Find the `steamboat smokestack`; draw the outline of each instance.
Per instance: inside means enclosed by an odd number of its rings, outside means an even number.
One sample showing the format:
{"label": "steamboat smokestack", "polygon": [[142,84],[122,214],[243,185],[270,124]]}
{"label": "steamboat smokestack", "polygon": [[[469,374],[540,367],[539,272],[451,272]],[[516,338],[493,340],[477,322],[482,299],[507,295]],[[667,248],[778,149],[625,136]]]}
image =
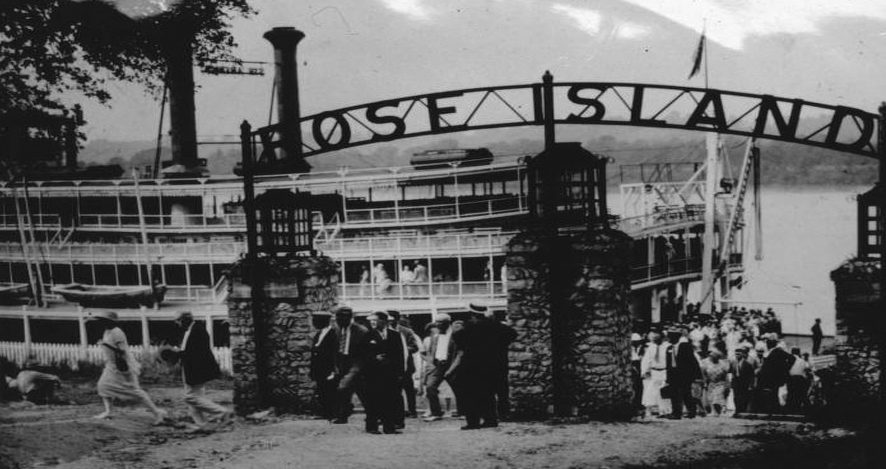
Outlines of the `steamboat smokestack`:
{"label": "steamboat smokestack", "polygon": [[305,162],[302,153],[302,142],[300,126],[300,115],[296,52],[298,43],[305,37],[304,33],[292,27],[277,27],[265,33],[263,37],[271,43],[275,50],[275,82],[277,98],[278,116],[281,129],[282,153],[282,167],[295,172],[310,172],[310,165]]}

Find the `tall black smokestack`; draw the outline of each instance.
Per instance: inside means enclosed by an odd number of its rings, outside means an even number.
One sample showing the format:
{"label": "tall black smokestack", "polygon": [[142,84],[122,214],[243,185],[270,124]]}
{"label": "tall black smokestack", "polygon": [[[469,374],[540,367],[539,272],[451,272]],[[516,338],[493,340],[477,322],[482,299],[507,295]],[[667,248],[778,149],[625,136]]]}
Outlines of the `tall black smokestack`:
{"label": "tall black smokestack", "polygon": [[283,162],[281,166],[293,172],[310,172],[310,166],[304,159],[302,155],[302,142],[300,124],[300,115],[296,51],[298,43],[305,37],[304,33],[292,27],[277,27],[265,33],[263,37],[271,43],[275,50],[275,82],[277,97],[278,117],[281,128],[282,154]]}

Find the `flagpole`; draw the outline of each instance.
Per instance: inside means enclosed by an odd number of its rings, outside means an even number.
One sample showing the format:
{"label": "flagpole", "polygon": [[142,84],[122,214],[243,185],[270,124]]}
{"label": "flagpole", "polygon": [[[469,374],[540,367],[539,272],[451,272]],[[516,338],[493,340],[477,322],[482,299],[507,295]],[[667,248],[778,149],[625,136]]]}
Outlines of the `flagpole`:
{"label": "flagpole", "polygon": [[703,49],[704,57],[704,63],[705,71],[704,71],[705,89],[709,88],[709,82],[708,59],[708,48],[706,42],[706,17],[703,21],[703,27],[702,36],[705,42]]}

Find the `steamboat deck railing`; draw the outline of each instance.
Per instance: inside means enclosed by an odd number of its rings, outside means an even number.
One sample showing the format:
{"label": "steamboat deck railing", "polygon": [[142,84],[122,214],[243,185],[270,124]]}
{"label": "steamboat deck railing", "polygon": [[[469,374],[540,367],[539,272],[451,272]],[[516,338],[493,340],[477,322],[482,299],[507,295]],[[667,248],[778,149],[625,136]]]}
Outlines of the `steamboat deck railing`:
{"label": "steamboat deck railing", "polygon": [[[77,263],[90,262],[100,264],[136,264],[143,263],[147,255],[154,263],[186,263],[198,260],[204,263],[230,263],[236,260],[245,249],[245,243],[236,241],[213,241],[211,242],[164,243],[150,243],[146,245],[139,243],[68,243],[60,246],[50,243],[37,243],[39,256],[47,262],[60,263]],[[20,243],[14,242],[1,242],[0,247],[0,259],[24,262]]]}
{"label": "steamboat deck railing", "polygon": [[364,284],[345,283],[339,284],[339,297],[342,301],[355,300],[425,300],[433,298],[444,299],[460,298],[465,300],[507,298],[507,281],[439,281],[437,282],[419,282],[363,283]]}
{"label": "steamboat deck railing", "polygon": [[434,257],[447,256],[484,255],[502,253],[508,241],[514,236],[515,232],[490,231],[480,232],[449,232],[430,235],[420,234],[396,235],[373,237],[336,238],[318,243],[314,246],[321,252],[337,260],[348,260],[425,257],[429,255]]}

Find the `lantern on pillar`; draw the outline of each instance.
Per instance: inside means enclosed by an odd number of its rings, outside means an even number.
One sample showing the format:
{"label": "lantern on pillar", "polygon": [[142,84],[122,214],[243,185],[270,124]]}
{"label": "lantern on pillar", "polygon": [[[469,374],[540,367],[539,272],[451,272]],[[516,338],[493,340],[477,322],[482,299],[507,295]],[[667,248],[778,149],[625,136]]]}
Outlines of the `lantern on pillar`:
{"label": "lantern on pillar", "polygon": [[310,193],[295,192],[285,189],[271,189],[255,198],[256,221],[258,229],[257,238],[257,252],[268,256],[293,255],[301,253],[313,253],[312,214],[312,198]]}
{"label": "lantern on pillar", "polygon": [[578,142],[556,143],[551,147],[527,161],[527,175],[529,188],[528,203],[531,215],[548,226],[565,227],[571,226],[608,227],[609,217],[606,200],[606,164],[609,158],[586,151]]}
{"label": "lantern on pillar", "polygon": [[885,187],[879,183],[871,190],[857,197],[858,213],[858,259],[880,259],[884,230],[886,227],[882,226],[880,214],[880,200],[883,200]]}

